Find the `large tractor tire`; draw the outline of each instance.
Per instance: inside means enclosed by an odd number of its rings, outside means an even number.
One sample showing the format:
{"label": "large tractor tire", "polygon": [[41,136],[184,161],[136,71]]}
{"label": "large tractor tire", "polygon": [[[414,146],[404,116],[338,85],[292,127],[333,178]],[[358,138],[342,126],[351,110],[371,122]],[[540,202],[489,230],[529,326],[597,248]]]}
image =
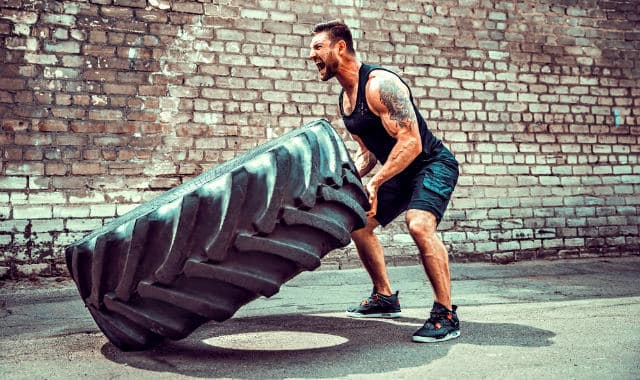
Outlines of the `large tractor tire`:
{"label": "large tractor tire", "polygon": [[113,344],[123,350],[143,350],[158,344],[166,337],[175,340],[184,338],[203,323],[212,320],[220,322],[228,319],[242,306],[261,296],[269,297],[278,292],[281,285],[302,271],[317,269],[322,257],[332,250],[349,244],[351,231],[365,226],[367,199],[353,163],[338,134],[328,122],[320,120],[305,125],[204,173],[114,220],[65,249],[67,265],[82,298],[99,327]]}

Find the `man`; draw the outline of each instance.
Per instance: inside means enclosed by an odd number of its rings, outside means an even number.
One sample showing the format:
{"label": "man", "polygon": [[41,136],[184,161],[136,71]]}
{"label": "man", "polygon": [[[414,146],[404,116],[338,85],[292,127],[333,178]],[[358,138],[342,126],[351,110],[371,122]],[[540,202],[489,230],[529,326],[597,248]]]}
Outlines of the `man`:
{"label": "man", "polygon": [[312,34],[310,59],[315,62],[323,82],[335,77],[342,86],[339,102],[340,113],[347,128],[359,146],[353,160],[362,178],[379,162],[383,165],[365,186],[370,204],[365,227],[352,233],[359,256],[373,283],[373,293],[359,305],[346,311],[350,317],[373,317],[394,318],[400,316],[398,292],[393,293],[387,273],[382,246],[374,231],[378,225],[385,226],[406,210],[406,224],[419,250],[421,260],[434,292],[434,303],[428,320],[411,338],[416,342],[438,342],[458,337],[460,333],[456,306],[451,304],[449,264],[447,250],[436,234],[436,228],[444,213],[458,178],[458,164],[451,152],[430,131],[414,103],[409,87],[394,73],[380,67],[363,64],[356,57],[349,27],[339,20],[315,25]]}

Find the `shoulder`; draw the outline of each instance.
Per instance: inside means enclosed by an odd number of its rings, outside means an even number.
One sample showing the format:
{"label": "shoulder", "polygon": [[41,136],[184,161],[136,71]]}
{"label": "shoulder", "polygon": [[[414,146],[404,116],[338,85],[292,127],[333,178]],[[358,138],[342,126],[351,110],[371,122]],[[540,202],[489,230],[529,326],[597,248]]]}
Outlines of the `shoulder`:
{"label": "shoulder", "polygon": [[374,96],[378,97],[382,94],[396,94],[400,96],[408,96],[409,90],[400,78],[394,73],[384,70],[373,70],[369,75],[366,87],[366,92],[367,98]]}
{"label": "shoulder", "polygon": [[396,74],[383,70],[374,70],[369,75],[369,79],[366,86],[365,92],[367,101],[373,111],[377,114],[387,108],[389,102],[400,101],[404,102],[409,101],[410,95],[409,90]]}

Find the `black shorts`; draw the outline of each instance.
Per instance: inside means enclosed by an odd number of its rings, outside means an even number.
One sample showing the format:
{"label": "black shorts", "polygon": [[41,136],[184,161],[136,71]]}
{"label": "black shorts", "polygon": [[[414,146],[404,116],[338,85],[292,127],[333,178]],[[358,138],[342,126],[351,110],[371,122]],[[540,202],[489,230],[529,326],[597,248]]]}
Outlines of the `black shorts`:
{"label": "black shorts", "polygon": [[409,175],[402,173],[385,182],[378,190],[378,205],[377,212],[374,218],[383,226],[387,225],[403,212],[409,209],[417,209],[431,212],[435,215],[438,224],[441,221],[457,182],[459,173],[458,163],[449,151],[426,163],[415,175]]}

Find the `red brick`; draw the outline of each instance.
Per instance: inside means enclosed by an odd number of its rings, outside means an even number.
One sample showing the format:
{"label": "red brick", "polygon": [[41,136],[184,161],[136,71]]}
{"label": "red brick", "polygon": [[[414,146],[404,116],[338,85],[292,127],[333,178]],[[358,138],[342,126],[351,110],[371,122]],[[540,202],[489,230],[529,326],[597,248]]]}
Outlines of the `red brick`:
{"label": "red brick", "polygon": [[127,19],[131,19],[133,16],[133,12],[130,8],[123,7],[102,6],[100,9],[100,14],[104,17],[116,18]]}
{"label": "red brick", "polygon": [[100,153],[102,153],[102,157],[104,160],[111,161],[115,161],[117,158],[117,152],[113,150],[104,150]]}
{"label": "red brick", "polygon": [[159,62],[153,59],[137,59],[133,61],[133,69],[138,70],[136,71],[151,72],[156,72],[161,70],[161,67]]}
{"label": "red brick", "polygon": [[69,127],[68,126],[68,122],[63,120],[49,119],[45,120],[41,120],[37,122],[36,126],[36,130],[43,132],[61,132],[68,131]]}
{"label": "red brick", "polygon": [[145,23],[134,21],[131,17],[129,21],[120,21],[118,20],[111,24],[112,30],[120,31],[128,33],[137,33],[141,34],[146,33],[147,27]]}
{"label": "red brick", "polygon": [[135,112],[131,112],[127,115],[127,119],[129,120],[138,121],[155,122],[157,119],[157,113],[141,111],[137,111]]}
{"label": "red brick", "polygon": [[4,150],[4,158],[8,161],[21,161],[22,159],[22,149],[20,148],[13,148],[9,147]]}
{"label": "red brick", "polygon": [[105,109],[103,110],[89,110],[89,119],[94,120],[117,120],[122,118],[122,111],[118,110]]}
{"label": "red brick", "polygon": [[120,151],[119,149],[117,156],[118,160],[125,161],[129,161],[135,157],[135,152],[131,150],[121,149]]}
{"label": "red brick", "polygon": [[15,103],[13,95],[10,92],[6,91],[0,91],[0,103],[6,103],[11,104]]}
{"label": "red brick", "polygon": [[71,168],[71,173],[74,175],[89,175],[104,174],[106,171],[104,167],[97,163],[83,162],[75,162],[77,163],[72,163]]}
{"label": "red brick", "polygon": [[148,73],[143,73],[132,71],[126,72],[117,72],[117,80],[119,83],[140,84],[146,83],[148,77]]}
{"label": "red brick", "polygon": [[71,119],[80,119],[84,118],[85,114],[85,110],[80,108],[64,107],[65,108],[59,107],[53,108],[51,110],[53,116],[58,118]]}
{"label": "red brick", "polygon": [[168,20],[167,14],[165,12],[148,10],[135,10],[135,18],[142,21],[152,23],[159,23],[154,25],[161,25]]}
{"label": "red brick", "polygon": [[144,96],[164,96],[167,94],[167,90],[166,85],[142,85],[138,88],[139,92],[138,90],[139,95]]}
{"label": "red brick", "polygon": [[84,44],[82,47],[82,54],[89,56],[104,57],[104,56],[109,57],[115,55],[115,47],[104,45]]}
{"label": "red brick", "polygon": [[109,175],[139,175],[143,174],[144,169],[144,165],[140,164],[130,163],[113,163],[109,165]]}
{"label": "red brick", "polygon": [[8,132],[23,131],[27,130],[29,125],[29,122],[25,120],[11,119],[5,119],[1,121],[2,128],[3,130]]}
{"label": "red brick", "polygon": [[73,95],[73,104],[75,105],[79,105],[86,106],[91,105],[91,100],[90,96],[80,94],[82,95]]}
{"label": "red brick", "polygon": [[54,175],[66,175],[67,173],[67,165],[60,163],[46,163],[45,166],[45,175],[51,176]]}
{"label": "red brick", "polygon": [[146,135],[153,134],[157,134],[163,132],[164,129],[162,124],[154,123],[143,123],[141,124],[140,124],[138,129],[142,134]]}
{"label": "red brick", "polygon": [[53,102],[53,98],[52,93],[48,92],[37,92],[33,95],[35,99],[38,104],[52,104]]}
{"label": "red brick", "polygon": [[84,136],[80,136],[73,134],[57,134],[55,137],[55,144],[63,146],[83,146],[87,144],[88,139]]}
{"label": "red brick", "polygon": [[22,103],[32,103],[34,102],[34,98],[33,93],[32,91],[17,91],[15,97],[15,102]]}
{"label": "red brick", "polygon": [[84,70],[82,77],[84,80],[95,81],[99,81],[114,82],[116,79],[116,71],[112,70]]}
{"label": "red brick", "polygon": [[116,53],[118,57],[129,59],[143,60],[147,60],[152,58],[152,49],[136,47],[118,47]]}
{"label": "red brick", "polygon": [[[135,8],[145,8],[147,5],[147,0],[114,0],[112,4],[119,6]],[[136,12],[138,11],[137,9]]]}
{"label": "red brick", "polygon": [[70,128],[73,132],[80,133],[102,133],[104,130],[104,123],[96,122],[84,121],[74,120],[70,122]]}
{"label": "red brick", "polygon": [[94,137],[92,140],[95,145],[100,146],[126,146],[129,142],[129,138],[124,136],[102,136],[100,137]]}
{"label": "red brick", "polygon": [[0,80],[0,89],[3,90],[15,91],[16,90],[21,90],[25,89],[25,84],[26,84],[25,80],[21,79],[2,78],[2,80]]}
{"label": "red brick", "polygon": [[176,2],[172,4],[172,10],[177,12],[181,12],[199,14],[203,14],[204,12],[202,4],[194,2]]}
{"label": "red brick", "polygon": [[136,86],[132,85],[115,84],[107,83],[103,85],[104,93],[109,94],[114,94],[135,95],[137,91]]}
{"label": "red brick", "polygon": [[136,130],[136,126],[130,123],[113,122],[105,123],[105,133],[124,134],[133,134]]}
{"label": "red brick", "polygon": [[170,24],[161,23],[154,23],[150,25],[150,32],[154,35],[160,35],[177,36],[179,31],[180,31],[180,28]]}
{"label": "red brick", "polygon": [[88,181],[86,177],[76,177],[68,176],[60,177],[56,176],[52,178],[52,186],[56,189],[86,189],[88,185]]}
{"label": "red brick", "polygon": [[91,43],[98,44],[102,44],[107,42],[107,36],[106,32],[102,31],[91,30],[89,34],[89,40]]}
{"label": "red brick", "polygon": [[101,157],[101,151],[98,149],[86,149],[82,152],[82,156],[84,160],[89,160],[98,161]]}
{"label": "red brick", "polygon": [[43,153],[41,149],[37,148],[36,149],[30,148],[28,148],[24,150],[23,156],[23,160],[30,161],[41,161],[43,157]]}
{"label": "red brick", "polygon": [[52,136],[48,134],[38,134],[34,133],[26,134],[20,134],[15,134],[15,145],[31,145],[31,146],[50,145],[52,142]]}

